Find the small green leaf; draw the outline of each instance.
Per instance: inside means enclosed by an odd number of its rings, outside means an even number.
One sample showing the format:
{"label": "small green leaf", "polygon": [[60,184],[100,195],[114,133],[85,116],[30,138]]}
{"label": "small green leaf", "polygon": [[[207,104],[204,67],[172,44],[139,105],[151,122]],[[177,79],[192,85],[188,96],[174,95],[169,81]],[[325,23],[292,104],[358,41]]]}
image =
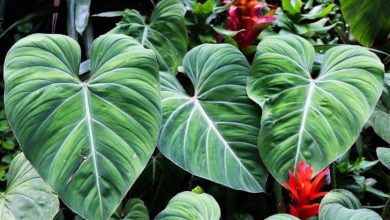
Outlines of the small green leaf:
{"label": "small green leaf", "polygon": [[149,214],[147,208],[142,200],[135,198],[128,200],[123,210],[118,210],[116,214],[109,219],[111,220],[149,220]]}
{"label": "small green leaf", "polygon": [[358,199],[350,192],[346,190],[340,189],[336,189],[329,192],[322,200],[320,206],[319,216],[319,220],[351,219],[366,220],[382,220],[382,218],[375,212],[371,210],[362,208],[360,203]]}
{"label": "small green leaf", "polygon": [[274,215],[273,215],[265,219],[266,220],[300,220],[294,216],[287,214],[276,214]]}
{"label": "small green leaf", "polygon": [[199,194],[197,193],[187,191],[178,194],[170,200],[166,208],[156,216],[155,220],[161,220],[186,219],[190,219],[217,220],[221,218],[220,208],[217,202],[211,195],[204,193]]}
{"label": "small green leaf", "polygon": [[390,148],[378,147],[376,150],[377,155],[380,162],[389,169],[390,169]]}
{"label": "small green leaf", "polygon": [[39,175],[25,158],[23,154],[19,153],[12,161],[8,174],[7,186],[4,193],[0,192],[0,219],[7,220],[32,220],[45,219],[49,220],[54,218],[59,209],[59,200],[51,188],[41,179]]}
{"label": "small green leaf", "polygon": [[91,0],[75,0],[75,23],[77,32],[81,35],[82,35],[85,29],[88,24],[89,17],[90,13],[90,8]]}

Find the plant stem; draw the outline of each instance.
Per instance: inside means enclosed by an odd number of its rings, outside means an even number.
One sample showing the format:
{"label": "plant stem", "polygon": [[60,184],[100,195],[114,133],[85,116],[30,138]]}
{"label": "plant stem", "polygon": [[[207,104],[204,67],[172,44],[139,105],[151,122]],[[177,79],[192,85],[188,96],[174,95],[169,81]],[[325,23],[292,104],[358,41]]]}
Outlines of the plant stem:
{"label": "plant stem", "polygon": [[331,176],[332,188],[335,189],[337,188],[336,177],[336,171],[337,167],[335,162],[333,162],[331,166],[332,166],[331,169]]}
{"label": "plant stem", "polygon": [[381,217],[384,219],[390,219],[390,198],[389,198],[383,210]]}

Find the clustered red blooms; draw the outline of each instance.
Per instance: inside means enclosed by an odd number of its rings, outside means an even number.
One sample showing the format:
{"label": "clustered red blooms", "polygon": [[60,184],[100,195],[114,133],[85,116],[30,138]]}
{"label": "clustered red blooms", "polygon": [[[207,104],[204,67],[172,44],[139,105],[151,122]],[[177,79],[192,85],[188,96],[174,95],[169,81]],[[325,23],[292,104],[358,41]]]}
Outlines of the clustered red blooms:
{"label": "clustered red blooms", "polygon": [[293,200],[293,204],[289,204],[289,210],[291,214],[303,220],[304,220],[310,217],[318,215],[319,209],[319,203],[313,201],[319,198],[324,196],[327,192],[319,192],[320,188],[324,185],[326,177],[329,173],[329,168],[327,168],[322,171],[315,177],[312,182],[311,178],[313,171],[310,165],[305,165],[303,161],[300,161],[298,169],[295,171],[295,175],[290,170],[289,175],[289,182],[283,184],[289,191]]}
{"label": "clustered red blooms", "polygon": [[[270,23],[276,20],[276,18],[272,16],[275,12],[275,10],[272,10],[265,14],[265,16],[261,16],[261,10],[266,7],[271,5],[255,0],[235,0],[235,1],[228,11],[228,16],[227,25],[226,29],[234,31],[243,30],[233,37],[238,43],[241,48],[246,47],[254,43],[257,37],[264,28]],[[230,0],[225,0],[224,3],[230,2]]]}

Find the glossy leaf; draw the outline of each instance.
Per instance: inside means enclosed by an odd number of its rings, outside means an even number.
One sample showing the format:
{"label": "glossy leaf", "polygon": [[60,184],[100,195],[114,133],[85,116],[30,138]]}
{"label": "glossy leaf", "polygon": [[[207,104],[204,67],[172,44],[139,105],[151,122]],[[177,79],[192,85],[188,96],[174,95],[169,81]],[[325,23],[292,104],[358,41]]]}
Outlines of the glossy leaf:
{"label": "glossy leaf", "polygon": [[134,199],[130,199],[122,210],[117,211],[113,217],[112,216],[110,220],[150,220],[148,210],[143,201],[139,199],[135,198]]}
{"label": "glossy leaf", "polygon": [[261,164],[256,145],[259,123],[259,109],[246,95],[246,83],[249,65],[246,59],[239,50],[228,44],[213,45],[208,43],[192,49],[184,58],[183,63],[184,71],[190,80],[194,88],[194,96],[187,94],[176,78],[169,74],[161,73],[162,104],[164,125],[161,131],[158,147],[162,153],[176,164],[193,174],[213,181],[235,189],[251,192],[259,192],[263,190],[266,181],[267,173]]}
{"label": "glossy leaf", "polygon": [[156,6],[152,13],[149,23],[146,22],[144,17],[135,10],[125,10],[122,21],[111,31],[114,33],[122,33],[134,37],[143,45],[147,48],[152,49],[156,54],[161,70],[170,71],[168,72],[176,73],[179,65],[186,52],[188,39],[184,18],[185,10],[183,3],[179,0],[161,0]]}
{"label": "glossy leaf", "polygon": [[[388,143],[390,143],[390,92],[389,87],[386,83],[380,100],[377,104],[373,113],[370,118],[368,122],[372,127],[377,135],[378,135],[384,140]],[[386,78],[385,76],[385,80],[386,82]]]}
{"label": "glossy leaf", "polygon": [[274,215],[273,215],[265,219],[266,220],[300,220],[294,216],[287,214],[276,214]]}
{"label": "glossy leaf", "polygon": [[259,45],[249,76],[248,91],[249,96],[263,108],[259,138],[259,148],[262,159],[268,169],[278,181],[284,182],[287,180],[288,172],[302,160],[311,165],[315,175],[346,152],[357,139],[361,130],[371,114],[381,93],[383,85],[383,65],[375,54],[362,47],[346,45],[331,48],[325,54],[322,65],[317,76],[312,77],[311,74],[316,75],[317,67],[313,67],[315,53],[312,45],[307,41],[295,35],[284,35],[265,38]]}
{"label": "glossy leaf", "polygon": [[363,45],[368,47],[372,46],[376,38],[381,34],[386,38],[390,32],[390,12],[390,0],[341,0],[341,11],[346,22],[350,25],[350,29],[354,37]]}
{"label": "glossy leaf", "polygon": [[211,195],[204,193],[199,194],[194,192],[187,191],[178,194],[170,200],[166,208],[156,216],[155,220],[160,220],[183,219],[194,219],[213,220],[217,220],[221,218],[220,207],[216,201]]}
{"label": "glossy leaf", "polygon": [[382,218],[375,212],[369,209],[361,208],[361,205],[358,199],[350,192],[346,190],[340,189],[336,189],[329,192],[322,200],[320,206],[319,220],[324,220],[347,219],[372,220],[381,220]]}
{"label": "glossy leaf", "polygon": [[90,8],[91,0],[75,0],[75,24],[77,32],[81,35],[82,35],[86,27],[87,27],[90,13]]}
{"label": "glossy leaf", "polygon": [[59,209],[59,200],[51,188],[41,179],[39,175],[25,158],[23,154],[19,153],[12,161],[8,174],[8,183],[5,192],[0,192],[0,219],[9,220],[28,220],[45,219],[49,220],[54,218]]}
{"label": "glossy leaf", "polygon": [[153,52],[142,47],[133,39],[124,35],[103,35],[94,42],[91,55],[91,70],[85,81],[79,80],[80,48],[74,40],[66,36],[35,34],[18,41],[10,50],[5,61],[5,107],[10,124],[25,154],[46,182],[48,182],[70,208],[84,218],[97,220],[106,219],[113,213],[124,196],[146,165],[155,147],[161,121],[158,70]]}
{"label": "glossy leaf", "polygon": [[377,155],[380,162],[389,169],[390,169],[390,148],[378,147],[376,150]]}

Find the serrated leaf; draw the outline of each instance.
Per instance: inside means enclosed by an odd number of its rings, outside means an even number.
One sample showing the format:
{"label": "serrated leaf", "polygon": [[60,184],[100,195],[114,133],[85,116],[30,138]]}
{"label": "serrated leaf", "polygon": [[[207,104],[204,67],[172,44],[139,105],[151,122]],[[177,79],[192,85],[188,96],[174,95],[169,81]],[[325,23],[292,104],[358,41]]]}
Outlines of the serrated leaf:
{"label": "serrated leaf", "polygon": [[319,216],[319,220],[349,219],[370,220],[382,220],[382,218],[375,212],[369,209],[361,208],[361,205],[358,199],[350,192],[346,190],[342,189],[336,189],[329,192],[322,200],[320,206]]}
{"label": "serrated leaf", "polygon": [[195,219],[212,220],[216,220],[220,219],[221,214],[219,205],[216,201],[211,195],[204,193],[199,194],[193,192],[187,191],[178,194],[170,200],[166,208],[156,216],[155,220],[160,220],[183,219]]}
{"label": "serrated leaf", "polygon": [[92,47],[90,72],[84,81],[79,80],[80,48],[73,39],[60,35],[35,34],[20,40],[9,50],[4,67],[5,91],[5,106],[10,124],[26,156],[43,178],[59,195],[64,202],[74,211],[85,218],[94,220],[107,219],[115,210],[124,196],[146,165],[154,150],[161,121],[158,70],[154,54],[151,50],[144,49],[137,41],[124,35],[104,35],[96,39]]}
{"label": "serrated leaf", "polygon": [[7,186],[5,192],[0,192],[0,219],[9,220],[28,220],[45,219],[49,220],[54,218],[59,209],[59,202],[58,198],[50,187],[41,179],[39,175],[25,158],[23,154],[19,153],[12,161],[8,174]]}
{"label": "serrated leaf", "polygon": [[125,10],[122,21],[110,32],[126,34],[133,37],[139,41],[145,47],[153,50],[156,54],[161,70],[167,71],[173,73],[177,73],[177,68],[181,62],[183,57],[186,53],[188,40],[184,17],[185,13],[185,9],[183,3],[179,0],[163,0],[158,3],[153,11],[148,23],[146,22],[144,17],[140,15],[138,11],[134,10]]}
{"label": "serrated leaf", "polygon": [[164,125],[161,131],[158,147],[162,153],[176,164],[193,174],[213,181],[235,189],[251,192],[259,192],[264,190],[267,174],[260,160],[256,146],[256,142],[259,125],[259,109],[246,95],[246,83],[249,65],[243,54],[236,48],[227,44],[205,44],[192,49],[184,58],[183,63],[184,71],[192,83],[194,90],[194,96],[187,94],[176,78],[169,74],[161,73],[162,104]]}
{"label": "serrated leaf", "polygon": [[318,76],[311,76],[317,67],[313,67],[315,54],[313,46],[307,41],[295,35],[269,36],[260,43],[249,75],[248,86],[248,95],[263,108],[259,138],[259,148],[262,159],[268,169],[278,181],[283,182],[287,180],[288,172],[302,160],[311,165],[315,175],[346,152],[358,138],[361,130],[371,114],[382,91],[383,85],[383,65],[376,55],[363,47],[347,45],[333,47],[326,52]]}

